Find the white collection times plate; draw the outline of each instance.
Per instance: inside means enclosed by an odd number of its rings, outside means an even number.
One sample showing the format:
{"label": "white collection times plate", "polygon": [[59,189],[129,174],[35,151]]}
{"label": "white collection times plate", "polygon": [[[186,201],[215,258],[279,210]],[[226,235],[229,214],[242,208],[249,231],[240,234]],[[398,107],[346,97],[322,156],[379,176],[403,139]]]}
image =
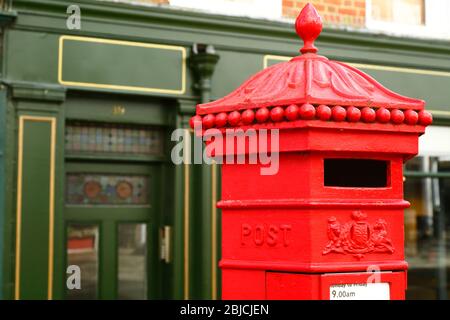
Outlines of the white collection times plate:
{"label": "white collection times plate", "polygon": [[390,288],[389,283],[362,283],[358,284],[342,284],[334,285],[330,286],[330,300],[390,300]]}

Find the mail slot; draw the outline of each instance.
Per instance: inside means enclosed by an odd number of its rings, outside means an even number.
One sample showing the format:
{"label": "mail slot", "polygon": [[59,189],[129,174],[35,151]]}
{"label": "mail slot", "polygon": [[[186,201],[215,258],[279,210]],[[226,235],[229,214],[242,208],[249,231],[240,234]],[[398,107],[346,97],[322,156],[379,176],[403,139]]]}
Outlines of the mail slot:
{"label": "mail slot", "polygon": [[[308,4],[302,11],[296,21],[296,31],[305,43],[300,55],[286,62],[269,67],[253,76],[232,93],[219,100],[197,106],[197,114],[190,121],[197,135],[207,137],[213,129],[225,138],[238,131],[254,131],[259,141],[268,141],[266,134],[270,132],[270,143],[260,145],[257,153],[266,152],[277,155],[276,172],[262,174],[268,163],[258,160],[251,163],[224,162],[222,168],[222,196],[218,206],[222,211],[222,258],[220,262],[223,277],[222,294],[223,299],[404,299],[407,285],[407,264],[404,253],[404,209],[410,205],[403,198],[403,164],[418,153],[418,138],[432,122],[432,115],[424,110],[424,101],[402,96],[387,89],[363,72],[346,64],[330,60],[318,54],[314,42],[322,30],[322,20],[312,5]],[[223,155],[242,156],[248,161],[253,154],[250,141],[242,148],[209,150],[211,156]],[[213,142],[207,139],[208,146]]]}

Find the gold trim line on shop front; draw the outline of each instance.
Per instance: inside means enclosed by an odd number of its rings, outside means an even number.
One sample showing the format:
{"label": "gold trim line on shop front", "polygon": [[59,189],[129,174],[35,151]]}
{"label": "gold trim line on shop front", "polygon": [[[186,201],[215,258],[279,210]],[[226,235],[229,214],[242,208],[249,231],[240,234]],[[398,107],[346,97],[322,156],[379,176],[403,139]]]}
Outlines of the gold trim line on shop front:
{"label": "gold trim line on shop front", "polygon": [[[436,76],[446,77],[450,77],[450,72],[429,70],[425,69],[399,67],[390,66],[369,64],[353,63],[346,63],[346,64],[356,68],[360,68],[370,70],[388,71],[392,72],[407,73]],[[264,69],[268,67],[269,60],[277,60],[281,62],[290,61],[292,57],[285,56],[269,55],[265,55],[263,59],[263,65]]]}
{"label": "gold trim line on shop front", "polygon": [[20,300],[20,278],[21,256],[21,238],[22,216],[22,189],[23,167],[23,134],[25,121],[49,122],[51,125],[51,140],[50,157],[49,210],[49,234],[48,257],[48,282],[47,297],[50,301],[53,296],[53,285],[54,241],[54,207],[55,175],[55,156],[56,134],[56,118],[52,117],[30,116],[23,115],[19,117],[18,144],[18,162],[17,185],[17,198],[16,221],[16,246],[15,269],[15,299]]}

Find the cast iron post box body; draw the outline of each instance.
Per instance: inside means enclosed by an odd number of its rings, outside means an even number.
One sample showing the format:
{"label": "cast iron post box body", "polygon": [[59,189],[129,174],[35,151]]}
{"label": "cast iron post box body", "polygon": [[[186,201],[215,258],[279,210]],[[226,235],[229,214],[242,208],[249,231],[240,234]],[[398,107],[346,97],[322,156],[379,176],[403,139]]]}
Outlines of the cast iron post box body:
{"label": "cast iron post box body", "polygon": [[[300,55],[287,62],[274,65],[253,76],[228,96],[213,102],[197,106],[197,115],[191,119],[191,127],[203,124],[199,135],[207,135],[207,129],[216,128],[225,136],[226,130],[255,129],[260,139],[261,129],[279,129],[279,148],[271,152],[279,152],[279,169],[275,175],[261,175],[260,169],[267,164],[231,164],[224,161],[222,168],[222,198],[218,205],[222,210],[222,299],[290,299],[375,298],[404,299],[407,282],[404,252],[404,210],[409,204],[403,197],[403,163],[418,154],[418,138],[432,122],[431,114],[424,110],[424,102],[399,95],[385,88],[368,75],[348,65],[330,60],[317,54],[314,42],[322,30],[322,21],[312,5],[307,5],[296,20],[296,30],[305,42]],[[234,155],[239,151],[224,149],[212,152],[216,155],[230,153]],[[248,153],[248,142],[244,153]]]}

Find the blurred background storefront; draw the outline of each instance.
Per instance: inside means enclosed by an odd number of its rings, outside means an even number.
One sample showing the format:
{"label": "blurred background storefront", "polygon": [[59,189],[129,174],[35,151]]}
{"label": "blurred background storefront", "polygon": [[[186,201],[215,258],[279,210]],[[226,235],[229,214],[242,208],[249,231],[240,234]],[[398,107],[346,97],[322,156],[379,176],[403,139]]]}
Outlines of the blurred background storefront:
{"label": "blurred background storefront", "polygon": [[408,162],[405,166],[405,181],[404,186],[405,198],[411,203],[411,207],[405,210],[405,248],[406,258],[409,264],[407,299],[448,299],[450,292],[450,176],[450,131],[448,127],[434,126],[420,140],[420,155]]}
{"label": "blurred background storefront", "polygon": [[[191,135],[188,122],[198,103],[219,98],[232,91],[251,75],[273,64],[288,60],[299,52],[300,42],[292,27],[294,20],[307,1],[292,0],[0,0],[1,54],[0,123],[0,299],[220,299],[221,274],[217,266],[220,255],[220,212],[214,205],[220,197],[220,166],[196,165],[174,166],[170,159],[173,129],[184,128],[187,136]],[[317,43],[319,54],[354,65],[396,92],[425,100],[436,121],[421,139],[420,155],[405,165],[405,199],[411,202],[411,208],[405,210],[405,242],[409,272],[408,299],[448,299],[450,280],[450,89],[450,0],[311,0],[324,19],[325,28]],[[68,290],[67,285],[72,264],[79,266],[83,275],[80,290]]]}

